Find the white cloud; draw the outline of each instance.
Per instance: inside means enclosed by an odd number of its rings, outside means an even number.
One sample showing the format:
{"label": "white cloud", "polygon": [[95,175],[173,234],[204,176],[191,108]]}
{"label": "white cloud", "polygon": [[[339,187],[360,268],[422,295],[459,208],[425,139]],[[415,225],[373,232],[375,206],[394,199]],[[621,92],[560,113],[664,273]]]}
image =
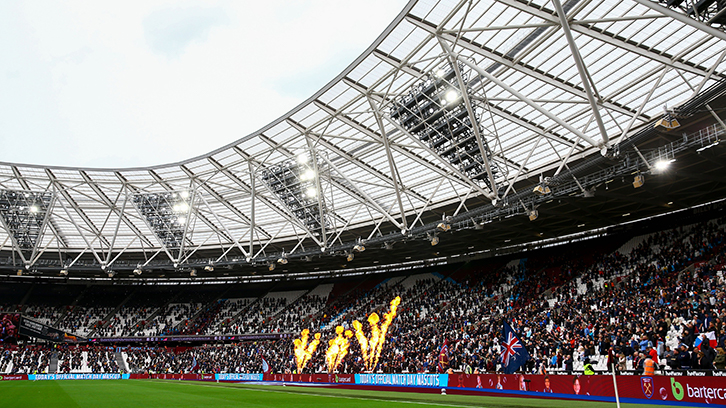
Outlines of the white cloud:
{"label": "white cloud", "polygon": [[245,136],[287,112],[333,78],[352,61],[378,36],[405,4],[403,0],[337,1],[275,1],[260,2],[212,1],[154,1],[120,5],[104,2],[62,4],[57,2],[0,3],[0,71],[0,161],[88,167],[118,167],[163,164],[202,154]]}
{"label": "white cloud", "polygon": [[144,19],[143,24],[146,41],[154,51],[170,57],[179,57],[190,43],[194,41],[205,42],[211,28],[227,23],[228,17],[222,8],[206,8],[195,6],[196,7],[183,8],[177,7],[154,11]]}

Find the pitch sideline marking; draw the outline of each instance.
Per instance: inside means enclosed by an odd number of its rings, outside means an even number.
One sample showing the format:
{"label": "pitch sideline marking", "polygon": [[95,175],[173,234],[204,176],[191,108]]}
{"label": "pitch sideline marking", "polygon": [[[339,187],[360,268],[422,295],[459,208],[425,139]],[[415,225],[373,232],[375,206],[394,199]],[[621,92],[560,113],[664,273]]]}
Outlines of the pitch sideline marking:
{"label": "pitch sideline marking", "polygon": [[[322,397],[341,398],[358,400],[377,401],[386,401],[382,398],[377,399],[373,398],[356,397],[346,396],[330,395],[292,391],[272,390],[267,390],[258,388],[240,387],[231,387],[222,385],[208,384],[203,384],[191,383],[197,386],[202,386],[220,388],[231,388],[246,389],[255,391],[266,392],[290,394],[314,396]],[[462,405],[446,404],[442,403],[421,401],[401,400],[396,400],[395,402],[414,404],[423,404],[448,407],[463,408],[469,408],[474,405]],[[166,383],[181,384],[188,383],[187,381],[157,380]]]}

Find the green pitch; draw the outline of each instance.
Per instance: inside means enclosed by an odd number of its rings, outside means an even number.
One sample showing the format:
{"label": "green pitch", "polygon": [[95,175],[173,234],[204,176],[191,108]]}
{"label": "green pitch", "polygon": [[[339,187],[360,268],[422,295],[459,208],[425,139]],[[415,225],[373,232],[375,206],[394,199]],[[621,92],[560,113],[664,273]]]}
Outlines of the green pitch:
{"label": "green pitch", "polygon": [[[14,381],[0,382],[0,408],[46,407],[53,408],[139,407],[162,408],[206,407],[215,408],[236,407],[337,408],[375,408],[404,406],[412,408],[425,407],[542,407],[587,408],[614,407],[615,403],[610,403],[552,400],[540,400],[521,398],[448,395],[333,389],[312,387],[272,386],[150,380],[67,380],[63,381]],[[650,405],[622,404],[626,408],[645,407],[654,407]]]}

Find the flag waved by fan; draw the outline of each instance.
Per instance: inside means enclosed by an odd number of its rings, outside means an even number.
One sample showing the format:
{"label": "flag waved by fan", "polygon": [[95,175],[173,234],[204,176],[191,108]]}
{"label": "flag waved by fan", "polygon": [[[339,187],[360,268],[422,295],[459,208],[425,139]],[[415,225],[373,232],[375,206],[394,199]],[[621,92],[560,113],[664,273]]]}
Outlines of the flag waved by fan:
{"label": "flag waved by fan", "polygon": [[716,338],[714,330],[703,334],[697,337],[694,343],[694,348],[701,350],[703,342],[704,344],[707,341],[710,348],[716,348],[718,344],[718,340]]}
{"label": "flag waved by fan", "polygon": [[448,339],[446,339],[439,352],[438,361],[438,372],[442,373],[446,372],[449,364],[448,347]]}
{"label": "flag waved by fan", "polygon": [[518,370],[530,357],[530,356],[526,349],[510,325],[505,320],[503,331],[503,339],[501,356],[502,372],[507,374],[511,374]]}

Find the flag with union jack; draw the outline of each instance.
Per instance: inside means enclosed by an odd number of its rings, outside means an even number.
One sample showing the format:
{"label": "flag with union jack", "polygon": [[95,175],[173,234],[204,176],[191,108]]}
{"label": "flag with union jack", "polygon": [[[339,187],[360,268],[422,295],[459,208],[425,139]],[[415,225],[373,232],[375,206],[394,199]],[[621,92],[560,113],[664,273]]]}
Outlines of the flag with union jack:
{"label": "flag with union jack", "polygon": [[506,321],[504,321],[503,338],[501,357],[502,371],[507,374],[512,374],[522,366],[530,357],[528,352],[511,327]]}

